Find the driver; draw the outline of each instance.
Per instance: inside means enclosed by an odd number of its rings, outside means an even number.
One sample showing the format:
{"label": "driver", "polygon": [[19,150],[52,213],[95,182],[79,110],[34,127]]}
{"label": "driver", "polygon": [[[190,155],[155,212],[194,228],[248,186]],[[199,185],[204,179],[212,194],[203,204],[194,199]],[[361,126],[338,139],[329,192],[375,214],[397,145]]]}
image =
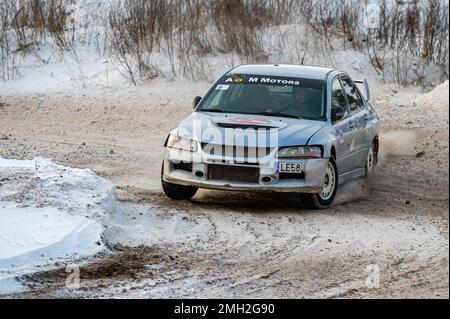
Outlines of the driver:
{"label": "driver", "polygon": [[295,110],[296,114],[300,114],[302,116],[316,116],[314,108],[310,100],[311,98],[309,89],[302,87],[294,87],[293,90],[293,98],[292,107],[291,109]]}
{"label": "driver", "polygon": [[306,106],[306,89],[302,87],[295,87],[293,88],[294,98],[293,103],[293,107],[304,109]]}
{"label": "driver", "polygon": [[[307,89],[303,87],[293,87],[292,95],[291,97],[291,101],[287,103],[285,107],[280,109],[279,112],[283,112],[289,115],[295,116],[304,115],[308,115],[308,106],[306,102],[307,100]],[[267,110],[270,111],[274,111],[271,109]]]}

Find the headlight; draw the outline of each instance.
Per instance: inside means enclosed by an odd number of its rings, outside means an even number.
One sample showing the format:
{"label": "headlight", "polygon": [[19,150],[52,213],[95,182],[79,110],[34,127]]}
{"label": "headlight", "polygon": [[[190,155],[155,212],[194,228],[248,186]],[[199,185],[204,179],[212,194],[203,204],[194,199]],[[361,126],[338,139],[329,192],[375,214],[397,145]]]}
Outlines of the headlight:
{"label": "headlight", "polygon": [[277,157],[280,158],[321,158],[322,156],[322,148],[319,146],[303,146],[299,147],[288,147],[280,148],[277,153]]}
{"label": "headlight", "polygon": [[193,140],[173,135],[169,135],[166,145],[167,147],[186,151],[195,152],[197,151],[197,143]]}

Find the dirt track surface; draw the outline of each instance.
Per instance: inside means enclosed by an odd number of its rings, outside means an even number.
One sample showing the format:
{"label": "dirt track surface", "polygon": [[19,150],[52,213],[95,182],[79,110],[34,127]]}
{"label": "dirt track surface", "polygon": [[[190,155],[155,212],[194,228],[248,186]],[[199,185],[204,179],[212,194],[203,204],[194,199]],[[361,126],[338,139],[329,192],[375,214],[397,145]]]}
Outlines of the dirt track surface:
{"label": "dirt track surface", "polygon": [[[428,114],[414,103],[417,91],[403,92],[388,86],[377,89],[374,105],[382,119],[382,154],[376,176],[369,181],[357,181],[346,185],[339,191],[335,205],[326,211],[306,210],[296,195],[259,194],[207,191],[200,191],[191,202],[175,202],[167,199],[160,190],[159,171],[162,155],[162,144],[169,131],[190,112],[190,100],[207,87],[202,83],[188,89],[181,86],[173,97],[174,82],[150,87],[116,91],[84,89],[78,92],[55,92],[48,95],[24,94],[0,95],[0,155],[7,158],[28,159],[38,156],[53,158],[56,162],[73,167],[88,167],[116,184],[121,203],[116,213],[106,222],[104,241],[112,248],[110,252],[81,267],[81,289],[69,289],[64,286],[66,275],[64,268],[22,278],[31,288],[30,292],[15,297],[135,297],[139,298],[182,297],[313,297],[324,298],[427,297],[448,298],[449,271],[448,230],[449,187],[448,162],[448,109]],[[379,287],[370,286],[379,271]]]}

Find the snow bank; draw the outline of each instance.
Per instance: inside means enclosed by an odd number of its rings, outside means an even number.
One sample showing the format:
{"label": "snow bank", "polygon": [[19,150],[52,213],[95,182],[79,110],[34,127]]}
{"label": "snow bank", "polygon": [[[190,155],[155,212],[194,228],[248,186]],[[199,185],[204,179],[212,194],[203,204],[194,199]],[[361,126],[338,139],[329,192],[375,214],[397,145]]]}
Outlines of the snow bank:
{"label": "snow bank", "polygon": [[413,108],[409,112],[415,117],[411,121],[415,122],[417,126],[424,129],[437,130],[443,130],[448,131],[449,119],[449,82],[447,81],[437,86],[430,92],[423,94],[416,98],[413,104]]}
{"label": "snow bank", "polygon": [[440,113],[446,113],[448,116],[449,106],[449,82],[448,80],[443,83],[437,86],[430,92],[426,94],[422,95],[415,100],[415,104],[422,105],[428,109]]}
{"label": "snow bank", "polygon": [[[448,80],[428,92],[423,94],[423,89],[418,87],[400,88],[393,85],[373,86],[373,103],[381,118],[384,129],[393,130],[406,130],[419,129],[424,131],[433,132],[439,131],[442,132],[448,131],[449,123],[449,83]],[[419,135],[418,140],[423,139]]]}
{"label": "snow bank", "polygon": [[7,160],[0,157],[0,295],[19,291],[24,288],[14,279],[21,275],[44,269],[56,264],[72,263],[97,253],[104,249],[101,237],[104,229],[102,220],[116,209],[116,198],[113,184],[97,176],[90,170],[74,169],[61,166],[42,158],[27,161]]}

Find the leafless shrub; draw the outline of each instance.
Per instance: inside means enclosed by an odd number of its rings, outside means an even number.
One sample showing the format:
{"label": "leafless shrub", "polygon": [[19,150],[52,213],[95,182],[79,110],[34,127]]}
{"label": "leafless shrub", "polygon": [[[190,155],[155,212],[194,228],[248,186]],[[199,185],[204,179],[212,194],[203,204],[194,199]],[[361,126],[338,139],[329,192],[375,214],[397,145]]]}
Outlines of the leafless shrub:
{"label": "leafless shrub", "polygon": [[[394,69],[396,82],[405,85],[419,81],[425,71],[417,70],[414,64],[418,58],[440,65],[442,76],[448,78],[449,58],[449,34],[448,1],[436,0],[420,0],[402,1],[380,0],[379,14],[380,24],[378,29],[368,30],[364,25],[365,1],[349,0],[209,0],[123,0],[108,8],[106,18],[90,12],[80,24],[72,27],[67,9],[72,0],[1,0],[0,5],[0,44],[2,79],[14,77],[17,73],[19,57],[31,53],[40,42],[51,43],[63,54],[70,54],[78,58],[76,45],[94,45],[100,56],[112,55],[119,70],[134,84],[139,79],[152,79],[162,74],[200,79],[211,78],[209,58],[219,53],[227,56],[231,64],[243,63],[286,62],[304,63],[314,61],[327,61],[327,54],[338,49],[362,51],[378,74],[384,76],[388,67]],[[284,24],[299,25],[299,31],[286,33]]]}
{"label": "leafless shrub", "polygon": [[1,25],[0,36],[0,50],[1,54],[0,66],[2,69],[2,80],[14,79],[18,74],[18,60],[21,58],[33,53],[38,41],[45,41],[48,34],[53,38],[58,47],[63,47],[67,44],[64,36],[65,32],[64,28],[66,20],[64,9],[66,2],[62,0],[50,0],[46,1],[36,0],[3,0],[0,4],[0,21]]}
{"label": "leafless shrub", "polygon": [[329,49],[334,50],[330,40],[331,36],[340,36],[344,41],[344,49],[347,42],[351,42],[351,48],[358,50],[363,49],[373,67],[379,74],[383,74],[386,64],[385,58],[386,50],[390,49],[396,55],[392,60],[397,62],[393,63],[398,84],[407,85],[421,80],[422,74],[416,79],[411,80],[411,72],[415,73],[416,68],[413,61],[418,60],[410,57],[421,57],[426,61],[433,62],[441,66],[442,77],[447,79],[449,66],[448,57],[449,47],[448,18],[449,12],[448,1],[436,0],[427,0],[397,1],[380,0],[379,19],[380,23],[379,28],[374,35],[374,30],[366,30],[361,19],[364,15],[365,3],[361,1],[347,0],[336,1],[326,0],[306,0],[309,4],[309,10],[305,11],[308,23],[314,28],[329,45]]}
{"label": "leafless shrub", "polygon": [[15,52],[11,47],[12,37],[8,33],[3,30],[0,30],[0,79],[4,81],[10,80],[16,77],[18,73],[18,67],[16,61],[16,57]]}
{"label": "leafless shrub", "polygon": [[16,64],[14,37],[10,28],[9,19],[11,8],[5,3],[1,3],[0,6],[0,72],[0,79],[4,81],[14,79],[18,72]]}
{"label": "leafless shrub", "polygon": [[268,16],[268,11],[263,2],[259,1],[227,0],[216,0],[212,2],[211,15],[216,28],[221,37],[220,50],[225,53],[234,51],[247,62],[251,61],[261,62],[265,62],[264,53],[261,43],[261,32],[258,32],[264,24],[264,18]]}
{"label": "leafless shrub", "polygon": [[160,0],[150,1],[137,0],[135,1],[127,0],[122,3],[112,8],[109,17],[109,21],[111,28],[111,38],[112,52],[122,65],[131,81],[135,84],[136,72],[139,77],[154,78],[157,74],[149,59],[154,49],[159,43],[162,33],[170,29],[167,24],[167,1]]}
{"label": "leafless shrub", "polygon": [[113,50],[117,58],[122,61],[129,76],[149,77],[146,71],[150,70],[153,76],[159,68],[156,64],[149,68],[152,54],[162,53],[169,61],[170,70],[173,76],[181,75],[193,78],[207,78],[209,66],[205,57],[217,52],[235,54],[239,56],[240,61],[249,62],[266,62],[268,58],[262,43],[263,36],[262,29],[286,22],[290,15],[290,10],[297,1],[291,0],[274,2],[258,0],[213,0],[209,2],[198,0],[176,0],[134,1],[126,0],[123,5],[112,10],[110,16],[110,22],[112,33]]}

